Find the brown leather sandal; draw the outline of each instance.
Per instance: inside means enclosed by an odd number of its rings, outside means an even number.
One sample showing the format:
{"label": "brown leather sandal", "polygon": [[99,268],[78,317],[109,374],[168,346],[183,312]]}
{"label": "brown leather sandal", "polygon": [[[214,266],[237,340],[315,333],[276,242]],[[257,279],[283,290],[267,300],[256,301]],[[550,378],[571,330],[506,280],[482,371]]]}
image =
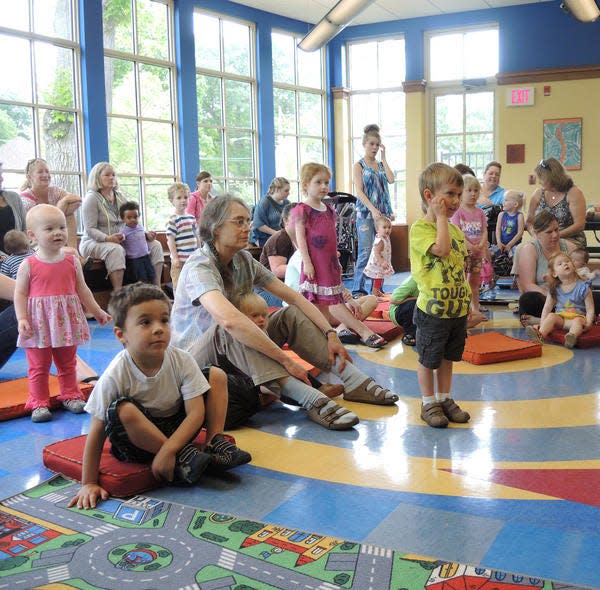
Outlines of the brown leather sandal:
{"label": "brown leather sandal", "polygon": [[391,391],[389,389],[379,386],[373,379],[369,377],[363,383],[353,390],[344,392],[343,396],[343,400],[361,403],[366,403],[378,405],[393,405],[398,401],[399,397],[395,394],[389,397],[385,395]]}
{"label": "brown leather sandal", "polygon": [[[314,404],[308,411],[308,415],[311,420],[320,425],[332,430],[346,430],[351,428],[359,422],[359,418],[349,410],[325,398],[320,398]],[[347,421],[339,422],[339,419],[351,413],[355,417]],[[331,402],[332,405],[321,413],[321,408]]]}

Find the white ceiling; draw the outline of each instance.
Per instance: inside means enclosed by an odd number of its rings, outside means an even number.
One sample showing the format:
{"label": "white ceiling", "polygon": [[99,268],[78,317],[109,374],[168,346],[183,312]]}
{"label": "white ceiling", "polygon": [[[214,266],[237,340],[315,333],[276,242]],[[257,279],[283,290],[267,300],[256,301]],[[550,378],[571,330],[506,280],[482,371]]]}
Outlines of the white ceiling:
{"label": "white ceiling", "polygon": [[[461,12],[549,1],[550,0],[377,0],[366,9],[352,21],[353,25],[364,24],[428,16],[433,16],[456,12]],[[233,0],[237,3],[275,14],[314,24],[323,18],[328,11],[336,4],[338,0]]]}

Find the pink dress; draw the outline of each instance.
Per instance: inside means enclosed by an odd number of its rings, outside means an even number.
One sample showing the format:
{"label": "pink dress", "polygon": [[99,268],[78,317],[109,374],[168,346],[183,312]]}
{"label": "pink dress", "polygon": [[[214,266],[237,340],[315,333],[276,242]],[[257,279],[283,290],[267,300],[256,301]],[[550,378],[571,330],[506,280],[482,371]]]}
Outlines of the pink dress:
{"label": "pink dress", "polygon": [[293,219],[303,219],[309,255],[315,269],[315,277],[313,282],[309,281],[304,273],[304,267],[302,266],[300,277],[300,291],[310,302],[326,305],[331,305],[343,302],[342,290],[341,267],[337,253],[337,240],[334,209],[328,205],[322,212],[302,202],[294,208],[292,212]]}
{"label": "pink dress", "polygon": [[[390,239],[387,235],[386,237],[376,237],[374,241],[370,256],[367,264],[364,270],[364,274],[370,278],[377,279],[382,279],[390,276],[394,274],[394,270],[391,263],[391,243]],[[383,249],[381,253],[381,258],[384,258],[382,263],[376,255],[375,250],[375,246],[383,241]]]}
{"label": "pink dress", "polygon": [[76,280],[75,261],[73,255],[66,255],[62,261],[51,263],[40,260],[36,254],[27,259],[30,269],[27,311],[33,334],[29,339],[19,336],[18,346],[25,348],[57,348],[82,344],[88,340],[90,336],[87,321],[76,291]]}

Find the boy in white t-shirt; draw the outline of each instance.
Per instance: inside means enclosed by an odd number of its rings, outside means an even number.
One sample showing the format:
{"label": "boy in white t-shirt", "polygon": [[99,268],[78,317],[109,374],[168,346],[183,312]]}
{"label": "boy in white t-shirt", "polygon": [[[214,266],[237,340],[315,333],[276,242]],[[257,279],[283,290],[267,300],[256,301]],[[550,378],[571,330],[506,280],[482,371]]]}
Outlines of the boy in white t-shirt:
{"label": "boy in white t-shirt", "polygon": [[[118,459],[125,462],[151,463],[154,476],[159,480],[180,484],[195,484],[211,462],[217,468],[228,469],[251,461],[250,454],[239,449],[222,434],[227,405],[226,375],[221,369],[210,367],[207,380],[190,354],[170,345],[170,303],[163,291],[154,285],[135,283],[119,289],[110,299],[109,308],[115,324],[114,333],[124,347],[116,356],[97,382],[84,409],[92,416],[83,457],[82,487],[68,505],[83,508],[94,508],[98,500],[108,498],[108,493],[98,484],[99,464],[103,445],[107,435],[111,442],[111,453]],[[207,429],[207,446],[202,451],[192,442],[204,424]]]}

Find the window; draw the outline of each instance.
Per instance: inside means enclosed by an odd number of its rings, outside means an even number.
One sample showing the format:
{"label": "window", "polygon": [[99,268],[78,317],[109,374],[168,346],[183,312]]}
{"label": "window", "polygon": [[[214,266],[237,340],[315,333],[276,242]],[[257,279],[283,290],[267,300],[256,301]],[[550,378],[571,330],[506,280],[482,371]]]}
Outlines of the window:
{"label": "window", "polygon": [[110,160],[117,172],[120,189],[130,198],[139,201],[146,228],[162,230],[171,208],[165,190],[178,176],[177,133],[175,98],[175,66],[171,32],[173,28],[171,2],[158,0],[103,0],[106,104],[108,119],[109,150]]}
{"label": "window", "polygon": [[312,52],[303,52],[296,47],[301,38],[288,33],[272,32],[273,86],[275,141],[276,175],[286,177],[291,183],[291,200],[296,200],[299,196],[299,174],[301,166],[307,162],[325,163],[327,150],[325,126],[326,96],[324,89],[324,79],[323,50]]}
{"label": "window", "polygon": [[494,129],[494,88],[494,76],[498,70],[498,30],[494,26],[483,29],[434,33],[428,35],[430,93],[432,100],[434,128],[434,159],[453,165],[460,162],[469,165],[481,177],[487,162],[494,159],[495,134]]}
{"label": "window", "polygon": [[4,165],[4,188],[18,190],[24,179],[23,173],[27,159],[40,156],[48,161],[55,185],[77,194],[82,195],[82,124],[79,80],[80,58],[78,40],[76,3],[71,0],[23,0],[19,2],[0,2],[0,22],[4,30],[0,34],[0,51],[4,82],[0,87],[0,160]]}
{"label": "window", "polygon": [[251,25],[195,11],[194,18],[195,49],[197,72],[196,78],[197,84],[200,161],[201,169],[210,172],[213,177],[217,192],[231,192],[241,197],[251,206],[256,202],[258,186],[256,156],[257,133],[256,124],[256,81],[254,71],[254,30]]}
{"label": "window", "polygon": [[358,161],[364,154],[362,143],[363,130],[366,125],[374,123],[380,127],[383,142],[386,148],[386,158],[395,175],[396,181],[388,187],[396,221],[406,222],[406,144],[405,97],[402,86],[405,76],[405,52],[403,39],[387,39],[385,40],[350,43],[348,47],[349,58],[348,62],[349,74],[352,146],[353,162]]}

